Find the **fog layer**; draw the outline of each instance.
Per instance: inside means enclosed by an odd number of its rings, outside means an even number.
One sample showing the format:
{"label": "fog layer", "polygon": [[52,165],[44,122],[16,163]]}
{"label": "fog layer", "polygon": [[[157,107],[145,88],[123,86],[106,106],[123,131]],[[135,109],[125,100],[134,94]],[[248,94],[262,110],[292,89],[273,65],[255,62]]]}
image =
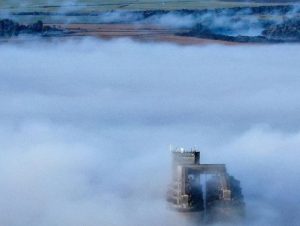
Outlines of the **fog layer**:
{"label": "fog layer", "polygon": [[78,42],[5,45],[0,47],[0,225],[11,226],[76,226],[171,225],[190,225],[189,219],[168,209],[164,197],[169,178],[170,161],[169,144],[187,147],[197,146],[202,152],[201,161],[208,163],[226,163],[230,173],[240,179],[244,190],[247,212],[246,225],[287,225],[296,225],[299,220],[299,177],[300,115],[299,65],[300,45],[244,46],[231,47],[219,46],[186,47],[164,44],[144,44],[123,40],[106,42],[90,40]]}

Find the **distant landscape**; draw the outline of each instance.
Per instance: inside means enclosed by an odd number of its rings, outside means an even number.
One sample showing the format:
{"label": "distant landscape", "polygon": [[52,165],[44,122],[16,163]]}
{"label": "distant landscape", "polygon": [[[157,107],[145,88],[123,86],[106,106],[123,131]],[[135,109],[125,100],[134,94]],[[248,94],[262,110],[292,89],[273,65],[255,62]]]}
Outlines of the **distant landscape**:
{"label": "distant landscape", "polygon": [[[16,1],[5,1],[0,2],[0,37],[5,39],[28,34],[51,38],[57,37],[62,38],[90,36],[100,38],[114,38],[127,37],[144,41],[168,41],[184,44],[195,44],[212,41],[231,43],[257,43],[300,42],[300,7],[296,1],[277,0],[263,1],[229,1],[225,0],[181,1],[170,0],[166,1],[152,1],[148,0],[126,1],[121,0],[103,1],[90,0],[66,1],[62,2],[56,0],[48,2],[38,0],[22,2]],[[46,29],[25,29],[25,27],[38,22],[44,23]]]}

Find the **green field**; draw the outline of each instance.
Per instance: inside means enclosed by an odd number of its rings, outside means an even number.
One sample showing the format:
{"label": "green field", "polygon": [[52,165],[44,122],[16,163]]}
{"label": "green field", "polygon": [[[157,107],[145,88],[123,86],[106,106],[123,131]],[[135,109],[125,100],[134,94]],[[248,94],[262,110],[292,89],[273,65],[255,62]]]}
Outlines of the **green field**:
{"label": "green field", "polygon": [[18,0],[0,0],[0,10],[7,10],[11,12],[31,12],[35,11],[44,12],[61,12],[65,11],[78,12],[96,12],[112,10],[142,10],[163,9],[167,10],[184,9],[199,9],[220,8],[224,8],[242,6],[257,6],[264,5],[287,4],[287,1],[282,0],[281,2],[277,0],[269,1],[266,3],[248,2],[236,0],[238,1],[205,0],[168,0],[164,1],[160,0],[74,0],[70,1],[52,0],[51,1],[35,0],[20,1]]}
{"label": "green field", "polygon": [[[168,0],[164,1],[160,0],[64,0],[66,1],[58,0],[29,0],[25,1],[13,0],[0,0],[0,19],[5,18],[8,14],[12,13],[27,12],[25,13],[36,12],[67,13],[88,13],[116,10],[136,11],[151,10],[167,10],[190,9],[211,9],[220,8],[243,7],[251,7],[265,5],[278,5],[289,4],[284,0],[259,0],[262,1],[269,1],[267,2],[247,2],[239,0]],[[46,23],[64,23],[68,22],[79,23],[97,23],[97,18],[89,16],[68,16],[58,15],[54,16],[40,15],[20,15],[14,16],[14,20],[20,23],[31,23],[40,20],[44,21]]]}

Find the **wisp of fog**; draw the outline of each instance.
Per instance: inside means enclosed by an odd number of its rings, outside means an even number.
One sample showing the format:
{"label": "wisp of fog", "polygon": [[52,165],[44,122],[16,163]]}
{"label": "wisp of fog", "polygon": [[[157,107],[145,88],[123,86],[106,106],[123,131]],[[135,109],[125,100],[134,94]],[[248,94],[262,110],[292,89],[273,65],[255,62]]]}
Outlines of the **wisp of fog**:
{"label": "wisp of fog", "polygon": [[299,69],[300,45],[236,46],[210,45],[206,46],[180,46],[168,44],[140,43],[127,40],[103,41],[87,39],[82,41],[58,42],[39,42],[15,45],[3,43],[0,48],[0,226],[94,226],[98,225],[115,226],[193,225],[184,215],[170,210],[165,201],[166,187],[170,180],[170,159],[169,144],[186,147],[199,147],[202,155],[201,161],[208,163],[226,163],[230,174],[241,180],[247,210],[245,225],[298,225],[300,207],[298,203],[300,196],[298,191],[300,166],[298,162],[300,141],[300,84]]}

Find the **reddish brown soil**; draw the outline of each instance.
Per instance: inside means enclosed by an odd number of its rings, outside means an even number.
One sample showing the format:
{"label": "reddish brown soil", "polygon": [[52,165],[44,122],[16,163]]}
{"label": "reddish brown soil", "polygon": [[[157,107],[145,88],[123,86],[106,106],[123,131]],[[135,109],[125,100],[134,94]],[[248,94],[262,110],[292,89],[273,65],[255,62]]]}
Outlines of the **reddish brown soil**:
{"label": "reddish brown soil", "polygon": [[187,37],[176,35],[180,30],[175,29],[163,28],[151,25],[144,25],[122,24],[48,24],[52,26],[54,25],[67,30],[71,33],[66,36],[73,37],[85,37],[83,36],[91,37],[95,37],[99,38],[106,39],[120,38],[125,37],[140,41],[155,42],[168,42],[180,44],[184,45],[211,44],[217,44],[234,45],[234,43],[230,42],[197,38],[193,37]]}

